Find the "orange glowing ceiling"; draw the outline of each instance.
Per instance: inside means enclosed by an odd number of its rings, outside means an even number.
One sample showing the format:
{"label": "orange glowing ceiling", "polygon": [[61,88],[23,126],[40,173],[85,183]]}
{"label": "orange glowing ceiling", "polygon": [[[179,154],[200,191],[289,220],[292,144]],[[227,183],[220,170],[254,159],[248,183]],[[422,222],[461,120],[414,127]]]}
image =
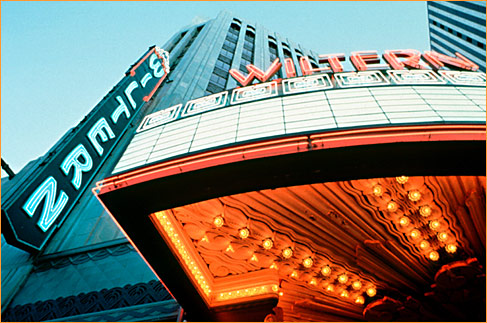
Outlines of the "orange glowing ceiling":
{"label": "orange glowing ceiling", "polygon": [[379,178],[304,185],[262,190],[222,197],[157,212],[150,215],[152,221],[208,308],[229,307],[254,301],[273,299],[278,303],[265,320],[291,321],[396,320],[424,321],[452,319],[457,320],[485,318],[485,313],[478,312],[478,307],[485,309],[485,177],[471,176],[426,176],[410,177],[403,176],[394,178]]}

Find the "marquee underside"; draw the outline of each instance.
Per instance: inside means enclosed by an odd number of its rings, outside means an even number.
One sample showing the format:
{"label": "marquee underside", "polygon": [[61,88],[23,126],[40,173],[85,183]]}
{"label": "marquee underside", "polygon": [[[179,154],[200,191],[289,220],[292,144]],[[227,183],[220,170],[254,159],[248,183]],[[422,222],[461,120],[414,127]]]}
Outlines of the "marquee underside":
{"label": "marquee underside", "polygon": [[[484,320],[486,315],[477,307],[485,305],[484,275],[485,257],[485,127],[478,125],[459,126],[437,125],[433,126],[363,129],[271,140],[212,151],[152,165],[106,179],[96,189],[99,198],[167,288],[187,312],[189,320],[221,320],[230,321],[273,320],[337,321],[350,320],[424,320]],[[468,292],[468,298],[454,298],[460,293]],[[248,238],[241,234],[242,229],[248,229]],[[291,257],[284,253],[285,249],[291,249]]]}

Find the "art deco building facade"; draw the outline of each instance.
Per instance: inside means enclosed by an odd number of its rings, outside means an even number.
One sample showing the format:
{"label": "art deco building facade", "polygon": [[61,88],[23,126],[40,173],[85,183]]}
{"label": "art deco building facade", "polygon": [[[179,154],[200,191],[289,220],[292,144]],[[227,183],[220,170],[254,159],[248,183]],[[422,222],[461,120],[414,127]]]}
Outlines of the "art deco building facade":
{"label": "art deco building facade", "polygon": [[[151,47],[126,73],[124,77],[78,126],[69,131],[46,155],[28,165],[10,181],[2,180],[2,321],[160,321],[191,320],[260,321],[395,320],[483,320],[485,271],[485,74],[469,71],[475,64],[424,52],[420,59],[416,51],[390,51],[382,59],[367,52],[350,57],[359,72],[340,72],[341,57],[322,56],[262,27],[222,12],[217,18],[180,30],[161,49]],[[424,70],[412,69],[416,63],[435,67]]]}
{"label": "art deco building facade", "polygon": [[431,49],[449,55],[453,55],[458,51],[474,62],[479,66],[481,71],[485,72],[486,68],[486,1],[427,1]]}

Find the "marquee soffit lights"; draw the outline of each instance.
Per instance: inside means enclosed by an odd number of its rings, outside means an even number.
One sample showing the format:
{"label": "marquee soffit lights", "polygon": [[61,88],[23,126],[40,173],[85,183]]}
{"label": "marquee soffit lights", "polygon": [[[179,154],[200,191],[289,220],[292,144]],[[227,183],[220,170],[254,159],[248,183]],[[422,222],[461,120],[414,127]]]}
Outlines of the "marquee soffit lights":
{"label": "marquee soffit lights", "polygon": [[[285,233],[291,228],[282,227],[280,231],[272,232],[269,227],[257,213],[251,218],[234,210],[232,206],[217,206],[229,202],[232,197],[226,197],[197,203],[192,205],[154,213],[150,215],[159,232],[179,259],[183,269],[190,278],[207,304],[211,307],[221,304],[233,304],[255,299],[274,297],[284,297],[286,291],[282,290],[280,282],[284,280],[306,287],[323,296],[337,297],[361,307],[367,298],[375,297],[378,288],[388,288],[362,272],[334,260],[335,255],[312,245],[308,245],[302,240],[295,240]],[[441,257],[441,249],[454,254],[460,244],[457,231],[452,231],[449,218],[443,214],[443,207],[434,200],[433,193],[422,177],[409,177],[408,182],[400,185],[394,178],[382,178],[366,180],[354,180],[338,184],[365,196],[363,202],[378,210],[375,214],[378,223],[384,223],[405,247],[404,252],[418,259],[418,263],[437,262]],[[218,272],[208,260],[214,256],[218,249],[229,259],[224,263],[235,261],[235,268],[245,267],[240,272],[230,273]],[[388,198],[393,195],[400,207],[396,213],[392,213],[387,210]],[[421,215],[419,211],[422,203],[426,203],[432,210],[428,219]],[[222,226],[214,226],[211,212],[227,219]],[[420,192],[422,197],[420,201],[413,201],[407,197],[411,189]],[[384,194],[378,198],[374,193],[374,189],[378,184],[384,189]],[[440,223],[441,233],[436,226],[432,228],[431,223]],[[241,237],[242,227],[246,230],[245,239]],[[274,238],[261,238],[269,234]],[[404,223],[400,223],[403,218],[409,219]]]}

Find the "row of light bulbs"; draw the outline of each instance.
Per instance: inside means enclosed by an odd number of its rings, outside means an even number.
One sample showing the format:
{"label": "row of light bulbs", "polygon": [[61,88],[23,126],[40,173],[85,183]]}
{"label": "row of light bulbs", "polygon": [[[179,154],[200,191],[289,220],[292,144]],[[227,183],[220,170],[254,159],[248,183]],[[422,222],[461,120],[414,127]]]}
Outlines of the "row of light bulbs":
{"label": "row of light bulbs", "polygon": [[[442,230],[443,224],[438,220],[431,220],[428,224],[429,228],[434,231],[441,231],[436,234],[437,239],[441,242],[445,242],[452,236],[445,231]],[[430,243],[425,239],[421,240],[422,235],[420,230],[414,228],[409,232],[409,236],[414,240],[421,250],[426,251],[431,247]],[[421,193],[415,189],[408,192],[408,198],[413,202],[418,202],[421,198]],[[425,218],[429,217],[432,213],[431,207],[427,205],[424,205],[419,208],[419,214]],[[381,185],[374,185],[372,192],[374,196],[381,197],[384,191]],[[399,217],[399,225],[402,227],[408,227],[411,223],[410,219],[406,216]],[[399,207],[395,201],[390,201],[387,205],[388,212],[393,213],[397,211]],[[445,250],[449,253],[455,253],[457,250],[457,245],[452,242],[445,245]],[[439,254],[435,249],[428,252],[428,258],[433,261],[439,260]],[[400,176],[395,179],[400,184],[406,184],[410,177],[405,176]]]}
{"label": "row of light bulbs", "polygon": [[172,243],[176,248],[178,252],[193,276],[203,291],[207,295],[205,296],[210,296],[211,291],[210,286],[204,276],[202,271],[199,267],[191,257],[188,251],[180,239],[178,234],[177,234],[171,221],[167,215],[162,212],[157,212],[155,214],[167,235],[170,239]]}
{"label": "row of light bulbs", "polygon": [[[293,251],[291,247],[287,247],[281,250],[281,256],[285,259],[290,259],[293,255]],[[262,240],[262,247],[266,250],[270,250],[274,245],[272,238],[266,238]],[[249,228],[245,227],[238,230],[238,236],[242,239],[247,239],[250,235]],[[213,224],[218,228],[222,227],[225,224],[223,216],[217,215],[213,220]],[[311,257],[307,257],[302,260],[302,266],[308,269],[312,267],[314,263],[313,259]],[[332,271],[330,265],[326,265],[321,268],[320,272],[322,276],[326,277],[330,275]],[[366,290],[366,294],[371,297],[376,296],[376,288],[371,284]],[[342,284],[346,284],[350,278],[344,273],[338,276],[338,282]],[[351,285],[354,290],[359,291],[362,287],[362,283],[358,280],[356,280]],[[354,301],[359,304],[364,304],[365,300],[363,296],[358,295]],[[341,291],[340,296],[345,298],[349,297],[348,291],[345,289]],[[326,291],[333,292],[335,288],[333,284],[327,284]],[[296,270],[289,275],[293,278],[298,278],[298,274]],[[312,285],[317,285],[317,281],[316,278],[312,278],[309,283]],[[274,262],[270,268],[277,268]]]}

